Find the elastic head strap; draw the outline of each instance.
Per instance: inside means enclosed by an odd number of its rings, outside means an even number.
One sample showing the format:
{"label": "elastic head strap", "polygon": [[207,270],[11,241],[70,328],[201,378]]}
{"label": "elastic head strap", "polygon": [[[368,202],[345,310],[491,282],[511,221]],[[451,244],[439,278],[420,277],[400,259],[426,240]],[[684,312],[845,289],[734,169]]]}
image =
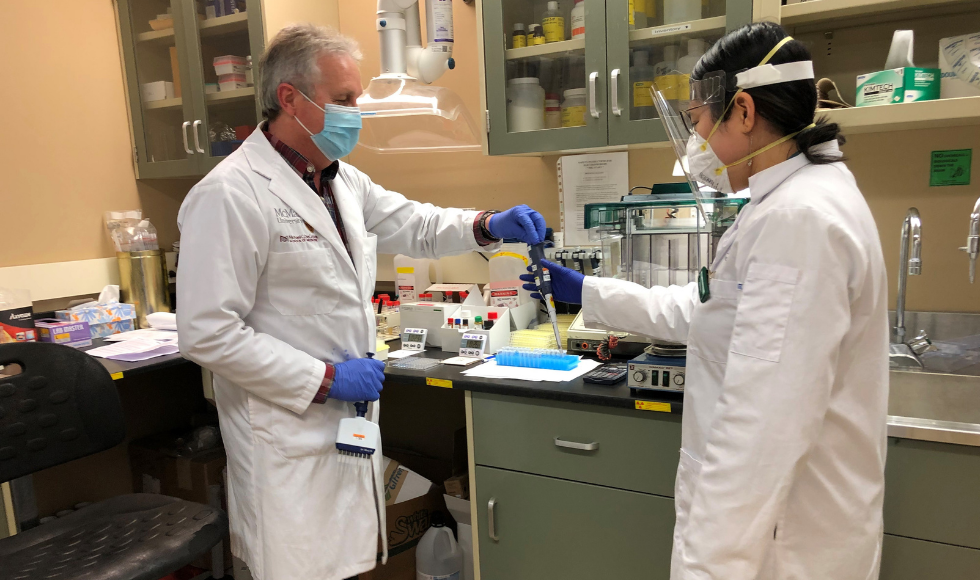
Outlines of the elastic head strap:
{"label": "elastic head strap", "polygon": [[792,139],[804,131],[816,127],[816,123],[812,123],[799,131],[789,134],[750,154],[732,163],[716,169],[715,173],[719,176],[728,168],[739,165],[758,155],[759,155],[779,145]]}
{"label": "elastic head strap", "polygon": [[[737,97],[744,89],[738,88],[735,94],[728,104],[712,129],[704,143],[702,143],[701,148],[703,151],[707,149],[707,144],[708,142],[720,126],[722,121]],[[757,66],[762,66],[768,63],[771,58],[785,45],[794,39],[790,36],[787,36],[778,43],[773,48]]]}

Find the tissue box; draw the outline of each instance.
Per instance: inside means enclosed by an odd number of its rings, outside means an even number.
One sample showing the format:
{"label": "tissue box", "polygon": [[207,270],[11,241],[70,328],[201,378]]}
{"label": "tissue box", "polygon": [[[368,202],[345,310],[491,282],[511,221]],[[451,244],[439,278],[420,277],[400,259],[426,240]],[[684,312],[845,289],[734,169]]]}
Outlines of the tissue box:
{"label": "tissue box", "polygon": [[861,75],[857,76],[857,84],[856,107],[934,100],[939,98],[940,90],[940,70],[931,68],[905,67]]}
{"label": "tissue box", "polygon": [[83,321],[88,322],[92,338],[100,338],[114,334],[134,330],[136,314],[134,305],[123,303],[112,303],[110,304],[100,304],[67,310],[56,311],[55,315],[58,320],[74,322]]}
{"label": "tissue box", "polygon": [[38,340],[42,342],[49,342],[57,344],[62,344],[76,348],[92,344],[90,327],[86,321],[70,322],[54,319],[39,319],[34,322],[38,332]]}
{"label": "tissue box", "polygon": [[980,33],[940,39],[939,56],[939,62],[941,73],[941,99],[976,96],[980,96]]}

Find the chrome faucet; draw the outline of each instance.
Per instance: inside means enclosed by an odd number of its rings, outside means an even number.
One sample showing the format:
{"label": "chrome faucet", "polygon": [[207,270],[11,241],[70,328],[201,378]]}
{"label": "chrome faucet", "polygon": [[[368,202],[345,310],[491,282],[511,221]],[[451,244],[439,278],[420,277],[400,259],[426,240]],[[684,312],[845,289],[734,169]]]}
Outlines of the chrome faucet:
{"label": "chrome faucet", "polygon": [[975,203],[973,210],[970,217],[970,228],[966,246],[959,249],[968,253],[970,259],[969,270],[970,283],[973,284],[975,279],[977,257],[980,252],[980,198]]}
{"label": "chrome faucet", "polygon": [[[896,311],[896,324],[895,331],[897,343],[901,344],[905,342],[906,331],[905,326],[905,310],[907,277],[911,275],[915,276],[921,274],[921,221],[918,210],[914,207],[909,209],[902,226],[898,288]],[[909,244],[911,239],[911,255],[910,257]]]}

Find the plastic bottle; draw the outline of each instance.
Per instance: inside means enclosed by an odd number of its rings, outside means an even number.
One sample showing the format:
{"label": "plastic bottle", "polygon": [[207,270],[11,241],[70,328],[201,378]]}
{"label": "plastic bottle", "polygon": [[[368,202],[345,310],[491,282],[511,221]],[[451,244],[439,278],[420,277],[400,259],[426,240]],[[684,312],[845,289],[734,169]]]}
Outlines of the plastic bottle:
{"label": "plastic bottle", "polygon": [[[425,291],[431,284],[429,273],[429,264],[434,260],[412,258],[399,254],[394,257],[394,264],[396,275],[397,296],[400,301],[406,303],[413,303],[420,301],[419,294]],[[437,278],[441,278],[441,269],[436,261]]]}
{"label": "plastic bottle", "polygon": [[665,24],[671,24],[694,21],[702,18],[702,4],[701,0],[665,0],[664,5],[664,20]]}
{"label": "plastic bottle", "polygon": [[565,41],[565,20],[562,14],[559,10],[558,2],[555,0],[550,0],[547,5],[547,9],[542,22],[542,26],[547,43]]}
{"label": "plastic bottle", "polygon": [[575,0],[575,3],[571,12],[571,39],[582,38],[585,36],[585,7],[584,0]]}
{"label": "plastic bottle", "polygon": [[524,289],[520,276],[527,273],[528,257],[528,248],[527,244],[508,243],[502,245],[500,250],[489,258],[488,268],[489,272],[489,284],[491,291],[489,306],[515,308],[531,301],[530,292]]}
{"label": "plastic bottle", "polygon": [[534,25],[534,30],[533,43],[529,41],[529,44],[532,44],[536,46],[545,44],[547,42],[542,25]]}
{"label": "plastic bottle", "polygon": [[561,110],[560,101],[557,94],[546,94],[545,105],[545,129],[560,128],[561,126]]}
{"label": "plastic bottle", "polygon": [[524,25],[523,23],[516,23],[514,26],[514,30],[512,36],[512,41],[511,48],[522,48],[527,46],[527,37]]}
{"label": "plastic bottle", "polygon": [[671,104],[676,106],[679,98],[679,93],[681,89],[677,71],[676,72],[677,65],[676,61],[679,53],[679,48],[674,45],[669,45],[664,47],[664,60],[658,63],[654,67],[654,81],[657,86],[664,94],[665,99]]}
{"label": "plastic bottle", "polygon": [[656,118],[656,111],[651,91],[655,76],[654,67],[649,64],[649,52],[640,50],[633,51],[634,65],[630,68],[629,77],[632,88],[630,96],[630,118],[634,120]]}
{"label": "plastic bottle", "polygon": [[507,120],[509,132],[521,132],[539,130],[545,128],[545,90],[539,86],[539,79],[532,77],[509,79],[506,92],[507,98]]}
{"label": "plastic bottle", "polygon": [[646,0],[634,0],[633,12],[635,28],[640,29],[648,27],[648,21]]}
{"label": "plastic bottle", "polygon": [[586,114],[587,104],[586,99],[587,89],[583,88],[571,89],[564,91],[564,100],[562,104],[562,127],[574,127],[586,125]]}
{"label": "plastic bottle", "polygon": [[479,330],[483,330],[484,328],[483,323],[482,316],[478,315],[474,317],[474,329]]}
{"label": "plastic bottle", "polygon": [[677,59],[676,68],[679,72],[686,75],[690,75],[693,71],[697,63],[707,50],[707,42],[701,39],[689,39],[687,45],[688,52],[686,56]]}
{"label": "plastic bottle", "polygon": [[452,531],[445,527],[442,512],[433,512],[432,519],[432,525],[419,541],[416,550],[416,580],[460,580],[463,561],[462,551],[456,541]]}

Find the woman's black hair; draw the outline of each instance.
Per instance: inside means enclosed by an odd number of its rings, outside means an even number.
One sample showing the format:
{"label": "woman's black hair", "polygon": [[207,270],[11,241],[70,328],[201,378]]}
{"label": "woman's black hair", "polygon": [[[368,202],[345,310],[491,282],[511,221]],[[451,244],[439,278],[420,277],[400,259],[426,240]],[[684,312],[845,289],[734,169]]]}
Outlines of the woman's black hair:
{"label": "woman's black hair", "polygon": [[[830,123],[824,118],[814,121],[818,98],[814,79],[806,79],[747,89],[743,91],[753,97],[757,113],[783,135],[801,131],[794,139],[798,148],[812,164],[825,164],[841,161],[839,157],[814,152],[810,149],[816,145],[836,140],[840,146],[846,142],[837,123]],[[691,76],[692,80],[699,80],[709,73],[723,70],[726,74],[725,107],[733,99],[737,90],[734,81],[736,74],[760,65],[763,59],[787,34],[780,25],[769,22],[760,22],[744,26],[724,36],[707,51],[694,68]],[[792,40],[780,48],[767,63],[774,65],[811,60],[811,53],[800,41]],[[733,109],[729,108],[724,115],[724,120],[728,119]],[[812,123],[816,124],[815,128],[803,129]]]}

